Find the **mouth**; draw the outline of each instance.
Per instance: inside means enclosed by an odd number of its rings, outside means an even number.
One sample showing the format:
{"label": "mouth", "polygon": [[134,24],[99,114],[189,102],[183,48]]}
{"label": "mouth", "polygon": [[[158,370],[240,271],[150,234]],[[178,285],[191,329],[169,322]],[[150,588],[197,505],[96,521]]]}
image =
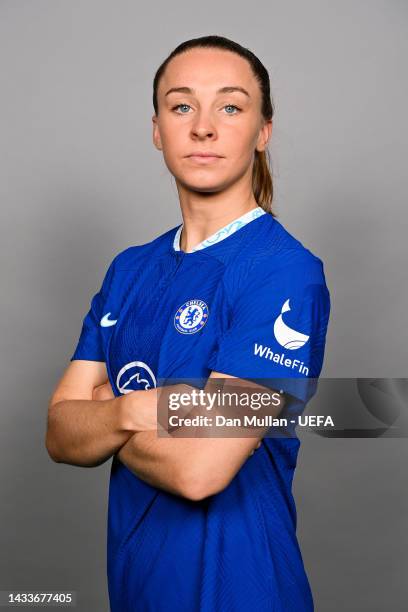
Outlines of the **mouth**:
{"label": "mouth", "polygon": [[186,156],[186,158],[196,163],[203,164],[207,164],[216,162],[218,160],[222,159],[222,156],[218,155],[214,153],[193,153],[193,154]]}

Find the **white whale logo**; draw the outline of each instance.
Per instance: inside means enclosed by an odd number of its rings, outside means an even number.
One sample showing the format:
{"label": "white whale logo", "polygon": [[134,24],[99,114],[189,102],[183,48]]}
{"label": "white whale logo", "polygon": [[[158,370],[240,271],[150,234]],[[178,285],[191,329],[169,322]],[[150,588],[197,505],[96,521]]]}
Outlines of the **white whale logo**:
{"label": "white whale logo", "polygon": [[[152,388],[156,388],[157,382],[154,374],[150,367],[145,362],[139,361],[134,361],[124,365],[117,374],[116,385],[120,393],[127,394],[137,389],[132,388],[132,384],[139,384],[144,391]],[[135,383],[131,382],[135,380]]]}
{"label": "white whale logo", "polygon": [[275,321],[274,326],[274,334],[276,339],[280,345],[287,349],[293,350],[301,348],[308,340],[310,336],[306,335],[291,328],[284,323],[282,315],[291,309],[289,305],[289,299],[287,299],[283,305],[280,314]]}
{"label": "white whale logo", "polygon": [[107,327],[115,325],[117,322],[117,320],[110,320],[109,317],[111,313],[112,312],[108,312],[102,317],[100,321],[100,325],[103,327]]}

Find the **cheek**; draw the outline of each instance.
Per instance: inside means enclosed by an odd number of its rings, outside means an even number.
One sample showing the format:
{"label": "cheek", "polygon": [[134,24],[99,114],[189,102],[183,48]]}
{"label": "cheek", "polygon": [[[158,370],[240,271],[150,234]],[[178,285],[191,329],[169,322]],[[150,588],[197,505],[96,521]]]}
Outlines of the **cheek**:
{"label": "cheek", "polygon": [[251,137],[247,137],[239,139],[237,137],[231,150],[234,161],[242,166],[250,164],[254,154],[255,144]]}
{"label": "cheek", "polygon": [[219,134],[220,140],[225,142],[231,155],[235,158],[250,159],[256,146],[257,136],[252,129],[250,129],[245,125],[240,126],[236,125],[229,129],[225,129]]}
{"label": "cheek", "polygon": [[181,158],[186,154],[185,147],[179,133],[175,133],[173,138],[171,133],[167,131],[165,138],[162,138],[162,144],[163,148],[162,153],[165,164],[171,173],[179,175],[182,171],[184,160]]}
{"label": "cheek", "polygon": [[163,148],[163,152],[167,158],[174,156],[179,156],[185,154],[186,143],[188,140],[188,131],[186,131],[185,126],[181,126],[170,122],[161,129],[161,140]]}

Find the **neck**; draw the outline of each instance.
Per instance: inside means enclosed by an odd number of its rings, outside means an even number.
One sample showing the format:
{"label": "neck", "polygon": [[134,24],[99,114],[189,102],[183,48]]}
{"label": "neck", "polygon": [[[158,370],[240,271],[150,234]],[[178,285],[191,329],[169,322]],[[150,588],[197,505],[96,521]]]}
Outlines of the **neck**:
{"label": "neck", "polygon": [[236,219],[248,212],[257,208],[258,204],[253,195],[252,191],[244,197],[242,193],[238,194],[229,194],[225,198],[225,193],[209,194],[201,194],[190,192],[187,193],[178,185],[183,223],[180,239],[180,249],[185,252],[191,252],[194,247],[213,234]]}

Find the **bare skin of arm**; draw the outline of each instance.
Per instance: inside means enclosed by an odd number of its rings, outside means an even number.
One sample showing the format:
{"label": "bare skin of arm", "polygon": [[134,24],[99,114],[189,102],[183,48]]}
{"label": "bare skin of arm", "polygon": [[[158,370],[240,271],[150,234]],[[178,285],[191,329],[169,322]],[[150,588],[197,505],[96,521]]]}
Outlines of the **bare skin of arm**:
{"label": "bare skin of arm", "polygon": [[[74,360],[69,366],[54,392],[49,405],[46,445],[49,454],[54,461],[87,467],[93,467],[99,465],[115,454],[132,472],[151,485],[194,500],[216,493],[225,487],[247,459],[261,443],[261,438],[189,438],[157,437],[157,389],[133,392],[115,398],[108,380],[105,363],[81,360]],[[211,377],[235,378],[224,374],[212,372]]]}
{"label": "bare skin of arm", "polygon": [[[106,390],[107,372],[105,362],[74,360],[70,364],[56,387],[49,403],[45,445],[50,456],[55,461],[85,467],[94,467],[100,465],[119,450],[137,430],[146,426],[150,429],[155,428],[155,420],[149,422],[149,415],[153,411],[140,409],[135,415],[132,423],[133,429],[129,429],[127,425],[130,421],[125,413],[129,403],[124,401],[124,396],[115,397],[111,389],[107,395]],[[138,424],[138,418],[143,420]],[[134,394],[141,393],[135,390]]]}
{"label": "bare skin of arm", "polygon": [[[157,430],[136,432],[121,448],[117,456],[133,473],[151,485],[194,500],[199,500],[217,493],[226,487],[244,463],[261,444],[263,436],[268,427],[258,437],[226,438],[205,437],[191,438],[158,437]],[[152,389],[130,399],[134,404],[135,413],[140,406],[150,403],[152,410],[156,412],[157,400],[157,389]],[[219,372],[211,372],[211,378],[236,378]],[[279,413],[285,403],[282,397],[275,416]],[[108,382],[104,393],[112,393]]]}

